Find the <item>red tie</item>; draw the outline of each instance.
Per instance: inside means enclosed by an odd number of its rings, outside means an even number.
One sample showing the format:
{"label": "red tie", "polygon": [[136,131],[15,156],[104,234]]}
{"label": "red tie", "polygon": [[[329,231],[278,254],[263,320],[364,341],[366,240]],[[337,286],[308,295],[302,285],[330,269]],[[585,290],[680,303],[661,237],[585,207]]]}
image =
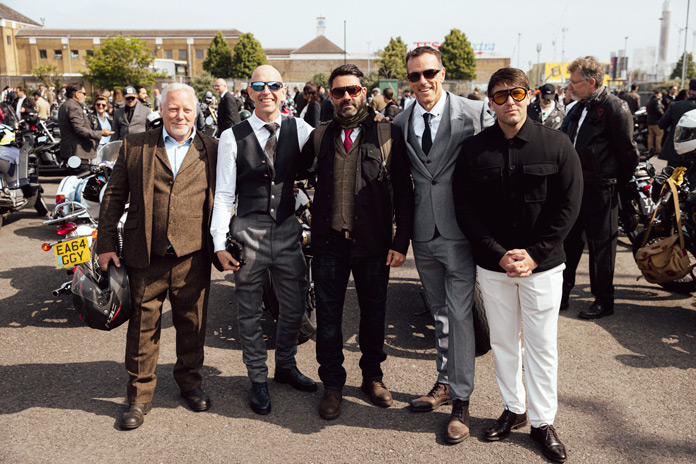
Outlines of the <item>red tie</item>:
{"label": "red tie", "polygon": [[347,154],[351,148],[353,143],[351,137],[350,137],[354,129],[345,129],[345,133],[344,146]]}

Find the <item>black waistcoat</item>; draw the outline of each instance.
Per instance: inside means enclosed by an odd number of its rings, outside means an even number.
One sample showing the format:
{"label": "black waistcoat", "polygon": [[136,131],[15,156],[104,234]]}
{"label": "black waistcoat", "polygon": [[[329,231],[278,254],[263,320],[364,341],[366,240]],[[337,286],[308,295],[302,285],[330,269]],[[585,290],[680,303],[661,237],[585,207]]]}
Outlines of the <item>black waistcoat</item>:
{"label": "black waistcoat", "polygon": [[236,183],[238,199],[237,215],[243,217],[251,213],[269,213],[278,224],[283,222],[294,213],[295,198],[293,189],[300,155],[300,149],[297,134],[296,122],[294,118],[283,118],[279,139],[275,147],[276,152],[275,157],[274,170],[270,168],[263,150],[258,141],[248,120],[231,127],[237,143],[237,179]]}

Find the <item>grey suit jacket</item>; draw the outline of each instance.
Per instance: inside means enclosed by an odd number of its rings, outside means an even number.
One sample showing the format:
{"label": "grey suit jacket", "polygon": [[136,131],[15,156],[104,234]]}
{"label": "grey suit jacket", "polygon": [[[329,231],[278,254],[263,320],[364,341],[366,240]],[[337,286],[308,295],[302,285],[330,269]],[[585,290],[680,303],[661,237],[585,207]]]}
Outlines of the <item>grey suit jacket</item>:
{"label": "grey suit jacket", "polygon": [[114,133],[111,139],[113,141],[123,140],[126,135],[138,133],[146,131],[146,124],[147,116],[151,113],[151,109],[141,104],[137,103],[135,107],[130,123],[125,114],[125,105],[117,110],[114,115],[113,129]]}
{"label": "grey suit jacket", "polygon": [[60,155],[62,159],[67,159],[71,156],[75,155],[83,159],[92,159],[96,157],[96,147],[101,137],[101,130],[94,130],[90,122],[81,105],[73,99],[67,99],[60,107],[58,113],[58,122],[61,136],[60,145]]}
{"label": "grey suit jacket", "polygon": [[435,227],[444,238],[454,240],[466,239],[455,218],[454,202],[452,190],[453,176],[456,161],[460,153],[463,141],[493,124],[494,120],[485,102],[466,99],[447,92],[448,99],[441,123],[429,155],[425,156],[413,134],[410,121],[417,103],[412,104],[395,118],[395,122],[402,130],[406,139],[408,155],[415,188],[415,216],[413,241],[427,241],[433,238]]}

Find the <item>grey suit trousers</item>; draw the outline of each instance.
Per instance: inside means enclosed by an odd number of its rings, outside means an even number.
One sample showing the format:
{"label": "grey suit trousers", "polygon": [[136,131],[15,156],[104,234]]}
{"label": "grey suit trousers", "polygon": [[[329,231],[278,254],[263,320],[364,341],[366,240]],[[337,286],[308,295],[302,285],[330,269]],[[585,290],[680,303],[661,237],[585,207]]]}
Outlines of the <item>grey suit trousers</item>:
{"label": "grey suit trousers", "polygon": [[437,357],[438,381],[449,385],[452,399],[468,400],[474,388],[475,350],[475,340],[472,310],[476,273],[469,243],[466,239],[460,240],[452,240],[439,236],[430,241],[412,241],[416,265],[425,293],[426,300],[435,322]]}
{"label": "grey suit trousers", "polygon": [[306,263],[302,252],[300,239],[301,227],[293,214],[279,226],[268,214],[249,214],[243,217],[234,216],[231,227],[231,233],[234,238],[244,244],[244,258],[247,263],[234,273],[235,281],[235,294],[238,305],[239,334],[243,352],[243,360],[247,368],[249,378],[253,382],[266,382],[268,374],[266,346],[260,321],[262,314],[261,305],[264,278],[269,269],[279,303],[279,314],[276,337],[276,351],[275,355],[276,367],[290,368],[295,366],[298,334],[301,327],[305,308],[305,298],[307,286],[306,273]]}

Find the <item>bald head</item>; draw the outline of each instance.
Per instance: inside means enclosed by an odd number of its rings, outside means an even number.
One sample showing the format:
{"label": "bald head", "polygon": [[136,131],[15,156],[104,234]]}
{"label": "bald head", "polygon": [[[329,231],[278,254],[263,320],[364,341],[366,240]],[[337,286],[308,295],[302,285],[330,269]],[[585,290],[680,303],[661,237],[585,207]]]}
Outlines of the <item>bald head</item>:
{"label": "bald head", "polygon": [[277,69],[270,65],[261,65],[255,69],[252,75],[251,80],[252,82],[257,81],[262,81],[266,82],[275,81],[282,81],[282,78],[280,74]]}
{"label": "bald head", "polygon": [[[247,89],[250,97],[255,102],[255,112],[258,117],[266,122],[273,122],[278,118],[280,103],[285,99],[286,93],[286,89],[282,84],[282,78],[279,72],[273,67],[269,65],[263,65],[256,68],[253,73],[251,79],[251,84],[261,82],[263,86],[262,90],[254,90],[251,86]],[[280,89],[275,90],[271,90],[267,84],[274,82],[281,83]]]}
{"label": "bald head", "polygon": [[214,83],[214,88],[216,92],[220,95],[227,91],[227,85],[225,80],[221,78],[218,78]]}

